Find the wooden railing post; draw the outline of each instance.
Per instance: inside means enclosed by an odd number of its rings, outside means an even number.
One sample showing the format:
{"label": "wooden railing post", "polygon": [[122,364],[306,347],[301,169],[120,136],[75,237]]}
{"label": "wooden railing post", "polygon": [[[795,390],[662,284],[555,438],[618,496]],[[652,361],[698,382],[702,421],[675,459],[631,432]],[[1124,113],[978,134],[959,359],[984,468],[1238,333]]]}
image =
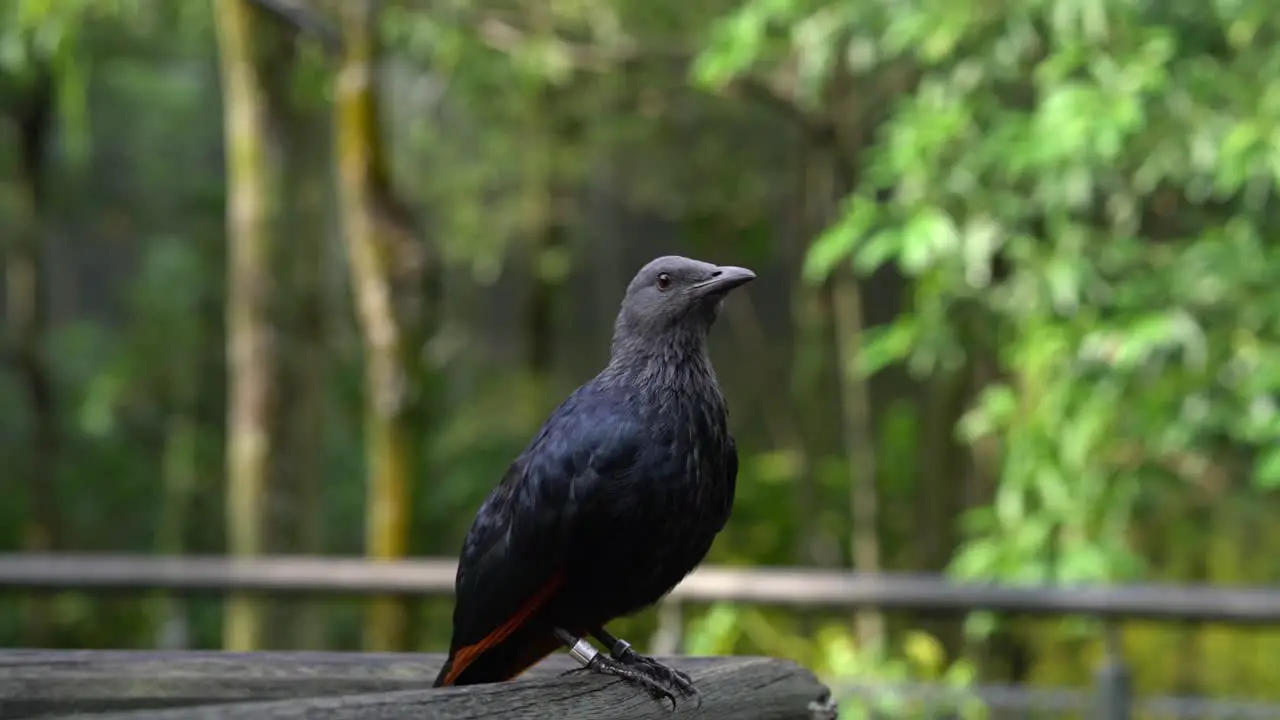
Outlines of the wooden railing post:
{"label": "wooden railing post", "polygon": [[1102,664],[1095,675],[1095,681],[1097,697],[1097,717],[1101,720],[1129,720],[1131,716],[1132,696],[1130,672],[1124,658],[1119,626],[1112,621],[1105,624],[1105,653]]}

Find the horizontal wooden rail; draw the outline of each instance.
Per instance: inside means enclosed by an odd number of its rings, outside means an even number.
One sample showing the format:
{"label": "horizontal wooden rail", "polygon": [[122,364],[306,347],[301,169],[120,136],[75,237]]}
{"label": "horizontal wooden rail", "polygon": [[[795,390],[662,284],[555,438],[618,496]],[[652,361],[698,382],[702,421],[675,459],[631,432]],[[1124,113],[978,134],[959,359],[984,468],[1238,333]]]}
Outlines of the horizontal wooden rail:
{"label": "horizontal wooden rail", "polygon": [[750,720],[827,720],[832,718],[830,692],[807,670],[789,661],[755,657],[669,658],[665,661],[690,673],[703,699],[700,711],[691,700],[679,703],[676,712],[637,688],[608,677],[586,673],[562,674],[579,666],[565,654],[552,655],[516,681],[454,688],[429,689],[443,661],[442,655],[409,653],[136,651],[0,650],[0,717],[81,718],[132,720],[323,718],[346,720],[398,718],[452,720],[479,718],[644,719],[696,716]]}
{"label": "horizontal wooden rail", "polygon": [[[675,602],[729,601],[815,607],[872,607],[954,613],[982,610],[1011,613],[1280,624],[1280,589],[1135,585],[1100,587],[1016,587],[985,584],[962,584],[937,575],[885,574],[871,575],[852,572],[802,569],[725,568],[707,566],[694,571],[670,595]],[[453,592],[455,565],[453,560],[425,559],[388,562],[342,557],[273,556],[244,561],[222,557],[37,554],[0,554],[0,589],[112,591],[164,590],[179,593],[223,593],[233,591],[315,594],[384,594],[445,595]]]}

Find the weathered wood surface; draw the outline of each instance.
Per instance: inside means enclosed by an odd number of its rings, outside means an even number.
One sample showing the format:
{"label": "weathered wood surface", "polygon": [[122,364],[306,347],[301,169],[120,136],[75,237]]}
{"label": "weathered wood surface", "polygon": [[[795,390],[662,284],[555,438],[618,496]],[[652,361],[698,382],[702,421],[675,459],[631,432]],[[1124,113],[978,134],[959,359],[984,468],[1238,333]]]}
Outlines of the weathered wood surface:
{"label": "weathered wood surface", "polygon": [[789,661],[751,657],[705,658],[679,657],[666,660],[691,674],[703,697],[701,709],[686,700],[673,712],[638,689],[614,679],[582,673],[561,676],[578,665],[562,653],[551,657],[514,682],[438,690],[429,688],[444,658],[428,654],[305,652],[222,653],[201,652],[0,650],[0,720],[79,717],[100,720],[157,720],[185,718],[288,718],[381,719],[400,718],[456,720],[467,718],[620,718],[671,718],[688,717],[800,720],[823,716],[819,708],[830,694],[810,672]]}

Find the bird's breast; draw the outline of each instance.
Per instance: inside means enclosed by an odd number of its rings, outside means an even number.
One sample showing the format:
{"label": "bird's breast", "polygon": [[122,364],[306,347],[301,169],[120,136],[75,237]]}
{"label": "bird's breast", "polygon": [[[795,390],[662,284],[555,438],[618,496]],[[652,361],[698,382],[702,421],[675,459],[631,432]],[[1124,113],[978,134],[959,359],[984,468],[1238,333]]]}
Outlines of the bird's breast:
{"label": "bird's breast", "polygon": [[732,493],[729,475],[729,449],[723,429],[703,426],[692,431],[678,422],[655,431],[652,442],[632,475],[614,485],[609,510],[588,545],[580,548],[582,561],[576,574],[582,593],[591,599],[589,604],[604,611],[610,617],[627,614],[654,603],[703,560],[730,511]]}

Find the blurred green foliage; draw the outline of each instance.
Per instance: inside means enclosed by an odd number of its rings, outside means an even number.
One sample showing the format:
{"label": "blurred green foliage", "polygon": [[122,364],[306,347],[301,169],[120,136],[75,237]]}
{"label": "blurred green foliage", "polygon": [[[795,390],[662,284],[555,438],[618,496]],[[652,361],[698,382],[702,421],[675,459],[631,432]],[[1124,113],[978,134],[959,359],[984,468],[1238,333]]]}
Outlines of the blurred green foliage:
{"label": "blurred green foliage", "polygon": [[[960,428],[968,440],[998,434],[1004,446],[998,496],[971,517],[972,543],[957,557],[957,573],[1041,582],[1103,580],[1135,575],[1138,565],[1126,538],[1143,482],[1152,482],[1162,459],[1178,453],[1203,453],[1205,463],[1251,457],[1256,487],[1273,487],[1280,417],[1274,413],[1276,326],[1265,309],[1276,302],[1266,240],[1274,232],[1272,187],[1280,171],[1268,86],[1256,86],[1256,71],[1277,61],[1263,38],[1280,29],[1255,3],[1222,3],[1157,11],[1140,3],[1024,3],[998,9],[974,3],[896,5],[890,17],[876,3],[834,4],[747,2],[729,21],[700,69],[710,83],[755,63],[769,29],[794,28],[783,44],[799,58],[816,57],[829,75],[832,55],[861,56],[872,42],[874,58],[907,62],[915,74],[913,91],[900,96],[858,163],[860,179],[841,218],[816,242],[805,269],[809,278],[821,278],[847,257],[865,272],[891,262],[918,282],[911,309],[869,340],[863,372],[873,373],[890,362],[906,361],[920,374],[962,362],[965,352],[953,315],[958,304],[973,308],[999,339],[999,357],[1008,379],[986,388]],[[1008,267],[996,277],[991,266],[998,255]]]}

